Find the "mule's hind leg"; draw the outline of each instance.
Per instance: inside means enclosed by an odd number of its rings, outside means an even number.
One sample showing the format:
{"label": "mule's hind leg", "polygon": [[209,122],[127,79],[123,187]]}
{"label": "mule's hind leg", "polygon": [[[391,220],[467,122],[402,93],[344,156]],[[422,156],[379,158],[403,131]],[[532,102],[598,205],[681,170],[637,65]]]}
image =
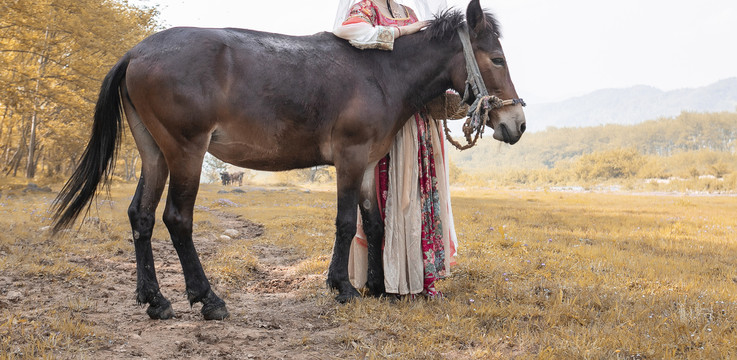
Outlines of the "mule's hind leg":
{"label": "mule's hind leg", "polygon": [[367,287],[372,295],[378,297],[385,294],[384,275],[382,253],[382,242],[384,235],[384,228],[380,213],[375,203],[369,208],[363,206],[368,203],[365,200],[360,207],[363,222],[362,223],[364,231],[367,237],[368,251]]}
{"label": "mule's hind leg", "polygon": [[128,121],[142,160],[142,168],[138,186],[128,210],[128,214],[132,228],[136,256],[137,272],[137,302],[150,305],[146,313],[153,319],[168,319],[175,316],[170,303],[160,292],[155,270],[151,242],[151,238],[155,220],[155,212],[165,186],[168,173],[168,168],[160,149],[142,123],[136,112],[128,103],[124,101]]}
{"label": "mule's hind leg", "polygon": [[184,273],[187,295],[190,303],[201,302],[203,306],[201,312],[206,320],[220,320],[225,318],[229,315],[224,302],[213,292],[201,264],[192,239],[193,210],[198,189],[202,162],[204,155],[204,146],[201,153],[197,150],[189,149],[185,147],[167,159],[169,164],[177,164],[176,168],[170,166],[171,173],[167,200],[164,212],[164,221],[170,233],[173,244],[177,252]]}
{"label": "mule's hind leg", "polygon": [[162,176],[163,180],[160,184],[152,184],[146,180],[150,177],[142,174],[134,197],[129,208],[128,213],[132,228],[135,248],[137,269],[137,302],[150,304],[146,313],[153,319],[168,319],[175,316],[170,303],[160,292],[155,270],[151,242],[152,231],[155,223],[155,209],[163,191],[166,175]]}

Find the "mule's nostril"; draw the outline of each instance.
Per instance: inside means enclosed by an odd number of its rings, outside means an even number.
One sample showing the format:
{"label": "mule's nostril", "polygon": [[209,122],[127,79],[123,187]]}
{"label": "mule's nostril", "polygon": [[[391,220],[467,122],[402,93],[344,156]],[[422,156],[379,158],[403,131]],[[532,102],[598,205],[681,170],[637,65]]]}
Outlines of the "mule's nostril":
{"label": "mule's nostril", "polygon": [[519,130],[520,134],[524,133],[526,129],[526,123],[522,123],[520,126]]}
{"label": "mule's nostril", "polygon": [[500,124],[500,125],[503,141],[507,143],[510,143],[511,139],[508,128],[504,123]]}

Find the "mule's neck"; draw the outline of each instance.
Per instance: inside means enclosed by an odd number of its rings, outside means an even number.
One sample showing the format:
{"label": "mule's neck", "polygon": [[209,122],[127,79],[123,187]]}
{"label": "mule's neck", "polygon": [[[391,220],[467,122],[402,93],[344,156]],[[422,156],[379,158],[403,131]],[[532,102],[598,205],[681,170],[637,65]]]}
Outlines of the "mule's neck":
{"label": "mule's neck", "polygon": [[[410,114],[420,109],[431,100],[453,87],[453,75],[462,76],[459,72],[465,72],[461,42],[457,35],[450,39],[428,40],[425,34],[419,33],[397,39],[388,64],[389,68],[387,72],[394,77],[395,83],[399,85],[387,91],[396,91],[396,94],[387,94],[403,99],[403,103],[410,105]],[[453,89],[460,92],[464,89]]]}

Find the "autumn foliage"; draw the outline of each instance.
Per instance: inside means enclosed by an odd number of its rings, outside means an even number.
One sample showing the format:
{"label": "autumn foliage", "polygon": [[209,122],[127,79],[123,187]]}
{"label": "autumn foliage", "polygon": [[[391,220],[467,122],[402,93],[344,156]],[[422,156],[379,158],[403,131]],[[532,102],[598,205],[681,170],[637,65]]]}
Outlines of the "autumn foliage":
{"label": "autumn foliage", "polygon": [[[0,167],[6,174],[33,178],[39,176],[64,178],[75,165],[89,137],[91,118],[101,80],[113,64],[131,47],[155,30],[157,10],[153,9],[137,8],[122,2],[99,0],[0,0],[0,97]],[[130,138],[123,145],[121,161],[132,163],[137,154]]]}
{"label": "autumn foliage", "polygon": [[637,125],[609,125],[581,128],[551,128],[546,131],[528,134],[515,146],[500,146],[489,141],[467,152],[451,152],[451,159],[464,174],[454,183],[464,185],[491,186],[505,185],[530,187],[551,186],[574,186],[593,187],[601,184],[623,186],[633,189],[684,191],[688,190],[737,192],[737,113],[731,112],[711,113],[693,113],[685,112],[674,118],[665,118],[648,121]]}

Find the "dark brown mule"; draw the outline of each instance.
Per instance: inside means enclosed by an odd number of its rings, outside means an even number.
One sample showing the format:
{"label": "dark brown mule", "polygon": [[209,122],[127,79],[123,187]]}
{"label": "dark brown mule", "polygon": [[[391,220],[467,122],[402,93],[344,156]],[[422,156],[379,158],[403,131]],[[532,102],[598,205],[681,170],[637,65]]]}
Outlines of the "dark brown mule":
{"label": "dark brown mule", "polygon": [[[183,268],[189,302],[203,302],[202,313],[206,319],[222,319],[228,315],[225,304],[211,289],[192,241],[193,210],[204,155],[207,151],[225,162],[252,169],[278,171],[326,164],[335,165],[337,173],[337,195],[336,238],[327,283],[340,292],[336,299],[342,302],[360,295],[349,282],[347,268],[349,245],[355,233],[359,200],[369,244],[370,267],[367,287],[376,295],[384,292],[380,250],[383,228],[379,217],[370,174],[376,162],[387,153],[393,138],[414,112],[449,88],[463,92],[466,72],[462,48],[456,32],[465,25],[462,14],[455,9],[436,18],[425,32],[399,38],[393,51],[358,50],[329,32],[299,37],[237,29],[174,28],[152,35],[130,50],[105,77],[95,112],[92,136],[78,168],[57,197],[55,231],[69,226],[94,198],[99,183],[109,180],[122,127],[121,104],[142,159],[142,175],[128,212],[133,232],[137,265],[137,301],[149,304],[148,315],[159,320],[175,316],[169,301],[161,294],[155,273],[151,242],[155,211],[169,177],[169,189],[163,218]],[[500,46],[498,27],[492,16],[483,12],[478,0],[470,2],[466,15],[476,59],[489,93],[504,99],[517,98]],[[498,139],[514,144],[524,130],[524,115],[519,104],[493,111],[490,124]]]}

